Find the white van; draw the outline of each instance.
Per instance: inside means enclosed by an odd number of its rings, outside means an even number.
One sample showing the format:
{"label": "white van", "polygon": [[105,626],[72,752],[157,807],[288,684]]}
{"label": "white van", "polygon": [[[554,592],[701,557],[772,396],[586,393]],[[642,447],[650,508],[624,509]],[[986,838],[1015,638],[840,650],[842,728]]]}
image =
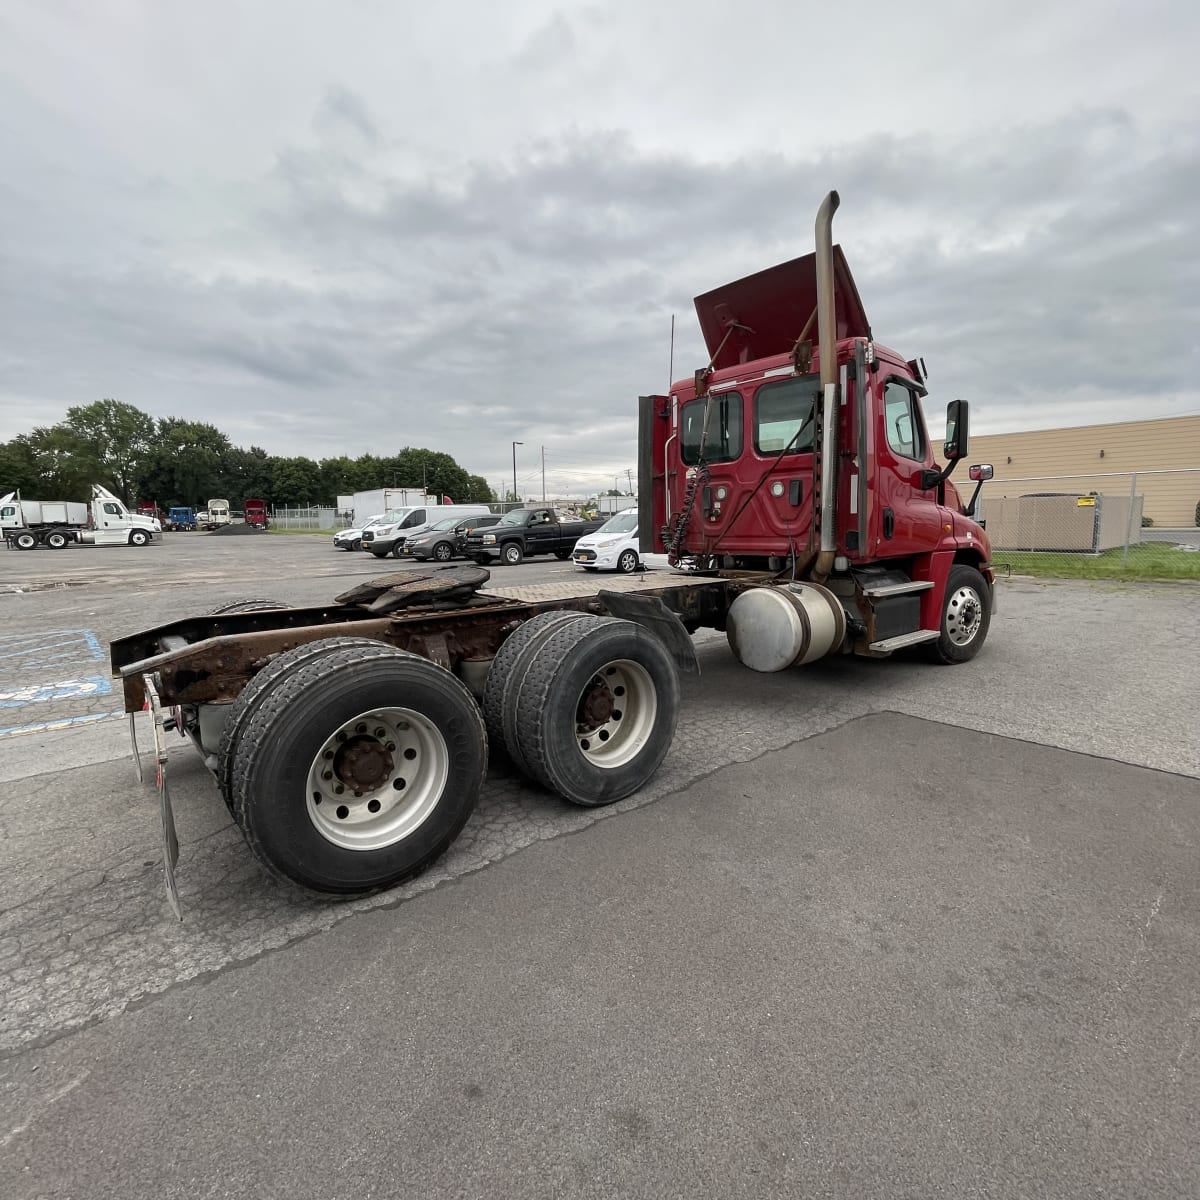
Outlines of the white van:
{"label": "white van", "polygon": [[422,533],[434,522],[447,517],[459,518],[490,515],[489,506],[482,504],[429,504],[396,511],[396,522],[364,530],[362,536],[362,549],[369,551],[377,557],[400,556],[406,538]]}
{"label": "white van", "polygon": [[576,565],[588,571],[613,570],[623,573],[636,571],[640,563],[638,527],[638,509],[631,509],[614,516],[596,531],[579,539],[572,556]]}

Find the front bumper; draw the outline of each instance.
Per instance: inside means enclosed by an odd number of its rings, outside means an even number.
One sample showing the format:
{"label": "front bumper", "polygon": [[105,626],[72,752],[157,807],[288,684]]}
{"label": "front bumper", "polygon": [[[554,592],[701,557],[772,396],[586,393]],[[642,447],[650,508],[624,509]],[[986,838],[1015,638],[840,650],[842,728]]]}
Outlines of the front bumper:
{"label": "front bumper", "polygon": [[616,569],[620,555],[620,548],[602,549],[589,548],[581,550],[577,548],[571,557],[577,566],[595,569]]}

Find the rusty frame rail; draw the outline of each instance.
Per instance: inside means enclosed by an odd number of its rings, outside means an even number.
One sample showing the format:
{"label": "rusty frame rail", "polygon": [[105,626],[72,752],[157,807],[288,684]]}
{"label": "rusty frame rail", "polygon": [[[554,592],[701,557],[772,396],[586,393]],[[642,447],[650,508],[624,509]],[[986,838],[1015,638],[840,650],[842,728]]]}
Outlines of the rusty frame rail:
{"label": "rusty frame rail", "polygon": [[[272,656],[317,639],[344,636],[375,638],[425,657],[452,671],[462,661],[490,659],[520,623],[541,612],[569,609],[610,616],[602,592],[577,597],[524,601],[484,594],[456,607],[428,605],[379,618],[359,607],[335,605],[199,617],[179,621],[112,641],[110,655],[113,674],[121,677],[126,713],[141,712],[147,700],[144,676],[154,676],[162,706],[231,702]],[[702,627],[721,629],[739,581],[716,577],[707,583],[649,589],[636,593],[671,613],[688,633]],[[612,606],[628,617],[628,593],[621,593]]]}

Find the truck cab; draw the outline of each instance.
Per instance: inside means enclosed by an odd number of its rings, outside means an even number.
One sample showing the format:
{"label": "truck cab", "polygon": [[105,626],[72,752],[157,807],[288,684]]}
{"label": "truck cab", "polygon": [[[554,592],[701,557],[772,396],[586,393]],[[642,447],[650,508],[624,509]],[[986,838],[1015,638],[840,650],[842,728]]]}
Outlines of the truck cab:
{"label": "truck cab", "polygon": [[193,508],[186,506],[175,506],[169,509],[166,529],[173,531],[194,531],[197,526],[196,512]]}
{"label": "truck cab", "polygon": [[[934,641],[946,615],[947,585],[956,565],[972,569],[987,590],[990,611],[994,581],[988,537],[967,513],[948,475],[967,450],[968,409],[961,401],[950,403],[941,466],[927,430],[922,403],[928,392],[923,364],[875,341],[846,259],[827,233],[833,210],[827,213],[824,255],[818,218],[818,252],[768,269],[695,298],[695,306],[711,361],[662,395],[641,398],[640,470],[651,486],[643,491],[640,526],[643,552],[666,552],[674,565],[701,571],[767,570],[842,593],[852,623],[861,612],[871,629],[858,646],[898,649],[895,638]],[[815,321],[822,340],[818,347],[808,337]]]}
{"label": "truck cab", "polygon": [[210,530],[230,524],[232,520],[229,501],[225,499],[209,499],[206,512],[198,515],[201,523],[205,528]]}

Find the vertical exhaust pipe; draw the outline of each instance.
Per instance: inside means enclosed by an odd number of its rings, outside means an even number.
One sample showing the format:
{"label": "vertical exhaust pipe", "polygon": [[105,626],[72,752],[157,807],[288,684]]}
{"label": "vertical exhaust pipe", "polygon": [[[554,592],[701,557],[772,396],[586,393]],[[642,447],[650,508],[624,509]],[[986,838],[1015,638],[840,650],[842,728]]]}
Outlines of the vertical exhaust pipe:
{"label": "vertical exhaust pipe", "polygon": [[837,192],[832,190],[824,199],[818,211],[815,224],[815,263],[816,273],[818,338],[822,395],[822,437],[820,487],[820,552],[811,572],[811,578],[818,583],[824,581],[831,572],[835,555],[834,510],[837,455],[836,444],[838,401],[838,376],[836,358],[836,306],[833,267],[832,219],[841,201]]}

